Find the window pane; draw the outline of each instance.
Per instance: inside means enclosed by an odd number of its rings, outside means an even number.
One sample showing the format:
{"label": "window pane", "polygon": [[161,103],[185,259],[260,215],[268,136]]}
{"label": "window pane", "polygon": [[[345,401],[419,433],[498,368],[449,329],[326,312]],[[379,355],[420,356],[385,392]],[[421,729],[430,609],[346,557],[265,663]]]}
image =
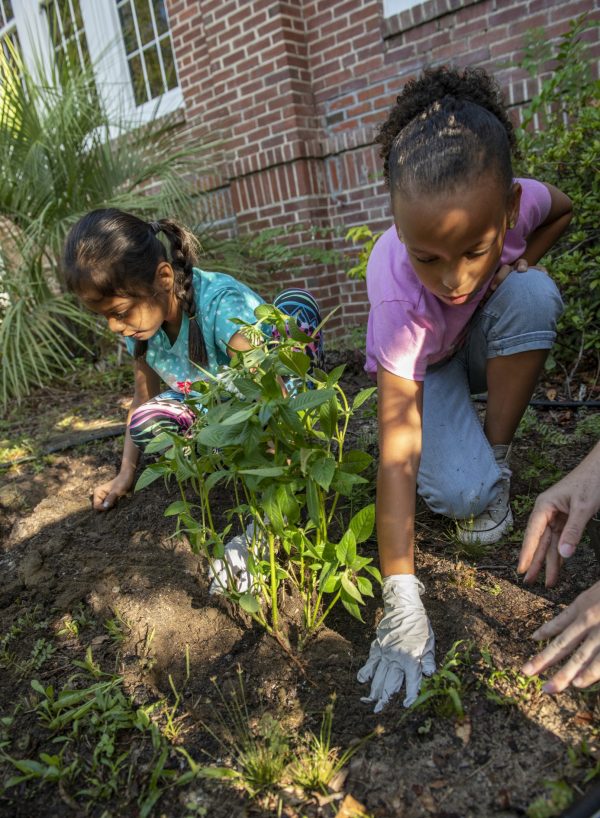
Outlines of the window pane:
{"label": "window pane", "polygon": [[148,0],[135,0],[135,9],[137,18],[139,35],[142,45],[145,45],[151,42],[155,39],[155,34]]}
{"label": "window pane", "polygon": [[78,67],[87,70],[90,66],[89,52],[80,9],[79,0],[48,0],[44,5],[53,46],[59,68],[66,64],[70,68]]}
{"label": "window pane", "polygon": [[148,80],[150,87],[150,100],[162,95],[165,91],[157,49],[153,46],[143,52]]}
{"label": "window pane", "polygon": [[119,5],[119,16],[124,39],[125,49],[128,55],[135,51],[138,47],[133,18],[133,14],[129,0]]}
{"label": "window pane", "polygon": [[178,86],[173,49],[169,31],[167,14],[164,0],[116,0],[135,97],[138,105],[161,96],[167,91]]}
{"label": "window pane", "polygon": [[148,100],[143,70],[140,55],[135,55],[129,58],[129,68],[133,86],[136,105],[141,105]]}
{"label": "window pane", "polygon": [[169,90],[177,87],[178,83],[174,58],[171,43],[170,36],[161,40],[161,48],[167,89]]}

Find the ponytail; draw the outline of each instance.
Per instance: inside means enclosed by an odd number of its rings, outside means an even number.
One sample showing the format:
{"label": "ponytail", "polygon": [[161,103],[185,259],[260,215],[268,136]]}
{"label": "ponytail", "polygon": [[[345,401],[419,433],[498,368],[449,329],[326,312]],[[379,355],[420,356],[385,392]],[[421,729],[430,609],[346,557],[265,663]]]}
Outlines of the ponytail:
{"label": "ponytail", "polygon": [[389,188],[409,193],[435,193],[466,182],[473,176],[490,169],[508,189],[513,180],[511,154],[518,156],[515,133],[506,111],[500,88],[494,79],[481,68],[466,68],[462,73],[455,69],[441,67],[425,70],[419,78],[409,81],[404,87],[386,121],[381,127],[376,138],[384,164],[384,176]]}

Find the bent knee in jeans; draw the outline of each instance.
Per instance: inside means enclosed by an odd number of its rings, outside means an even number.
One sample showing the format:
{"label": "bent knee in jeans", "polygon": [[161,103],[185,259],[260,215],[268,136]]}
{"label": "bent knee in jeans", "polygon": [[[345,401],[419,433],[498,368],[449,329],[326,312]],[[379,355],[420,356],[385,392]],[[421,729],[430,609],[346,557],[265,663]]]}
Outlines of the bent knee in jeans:
{"label": "bent knee in jeans", "polygon": [[439,474],[432,480],[419,473],[418,484],[418,493],[424,500],[431,511],[455,519],[464,519],[481,514],[495,499],[499,489],[499,469],[498,474],[492,473],[487,480],[480,479],[478,482],[466,479],[467,475],[459,476],[454,476],[450,479],[443,480]]}

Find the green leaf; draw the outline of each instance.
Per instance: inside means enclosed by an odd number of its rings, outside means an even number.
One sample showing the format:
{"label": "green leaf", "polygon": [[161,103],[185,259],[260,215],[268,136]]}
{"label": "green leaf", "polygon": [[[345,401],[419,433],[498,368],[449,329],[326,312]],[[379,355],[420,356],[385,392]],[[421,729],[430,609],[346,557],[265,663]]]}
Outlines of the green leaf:
{"label": "green leaf", "polygon": [[306,482],[306,492],[307,504],[309,516],[313,523],[319,528],[321,524],[321,505],[319,499],[319,493],[317,485],[311,478],[308,478]]}
{"label": "green leaf", "polygon": [[359,511],[351,520],[349,526],[349,530],[353,532],[357,543],[365,542],[371,535],[373,531],[375,523],[375,504],[370,504]]}
{"label": "green leaf", "polygon": [[338,406],[337,399],[335,396],[320,407],[319,412],[320,425],[322,430],[328,438],[332,438],[336,432],[338,416]]}
{"label": "green leaf", "polygon": [[241,595],[238,601],[241,608],[248,613],[253,614],[260,610],[260,605],[256,597],[248,592]]}
{"label": "green leaf", "polygon": [[353,599],[360,604],[365,603],[358,589],[354,584],[344,573],[341,577],[341,583],[343,591],[347,594]]}
{"label": "green leaf", "polygon": [[368,482],[367,480],[359,475],[342,472],[338,467],[332,481],[331,487],[337,492],[345,496],[352,496],[356,484],[364,484]]}
{"label": "green leaf", "polygon": [[174,444],[173,436],[165,432],[161,432],[148,443],[144,450],[145,454],[151,454],[160,452]]}
{"label": "green leaf", "polygon": [[345,364],[338,366],[331,371],[327,375],[327,386],[332,387],[337,384],[341,377],[343,373],[345,368]]}
{"label": "green leaf", "polygon": [[257,409],[256,403],[250,406],[232,413],[231,415],[227,415],[221,422],[223,426],[229,426],[245,422],[256,413]]}
{"label": "green leaf", "polygon": [[363,404],[377,391],[377,387],[370,387],[362,390],[356,395],[352,404],[352,409],[353,413],[357,409]]}
{"label": "green leaf", "polygon": [[336,470],[336,463],[334,459],[330,457],[324,457],[312,462],[309,466],[308,473],[325,491],[328,491],[332,480]]}
{"label": "green leaf", "polygon": [[356,556],[356,538],[353,532],[349,530],[344,535],[336,547],[336,556],[340,563],[345,564],[351,564],[354,560]]}
{"label": "green leaf", "polygon": [[169,505],[163,513],[165,517],[179,515],[188,512],[189,505],[186,501],[182,500],[177,500]]}
{"label": "green leaf", "polygon": [[287,349],[279,349],[278,354],[279,360],[292,372],[302,378],[305,377],[310,367],[310,359],[305,353]]}
{"label": "green leaf", "polygon": [[165,474],[169,472],[167,467],[160,463],[156,463],[149,466],[143,471],[136,483],[134,491],[139,491],[146,487]]}
{"label": "green leaf", "polygon": [[287,403],[288,407],[295,412],[304,411],[317,407],[330,400],[334,394],[333,389],[323,389],[319,390],[312,390],[295,396],[290,398]]}
{"label": "green leaf", "polygon": [[235,426],[219,424],[205,427],[199,433],[197,437],[198,441],[203,445],[213,448],[221,448],[228,445],[233,445],[241,442],[243,436],[243,432],[239,427]]}
{"label": "green leaf", "polygon": [[267,466],[269,467],[264,467],[241,469],[237,472],[240,474],[252,475],[260,477],[277,477],[286,474],[286,468],[282,466]]}
{"label": "green leaf", "polygon": [[359,590],[362,595],[365,596],[373,597],[372,583],[369,579],[363,576],[358,576],[355,578]]}
{"label": "green leaf", "polygon": [[341,600],[343,605],[353,617],[361,622],[364,622],[361,613],[359,606],[356,602],[347,598],[341,597]]}
{"label": "green leaf", "polygon": [[373,462],[373,457],[366,452],[358,450],[351,450],[343,454],[342,464],[340,466],[340,471],[347,473],[358,473],[364,470]]}

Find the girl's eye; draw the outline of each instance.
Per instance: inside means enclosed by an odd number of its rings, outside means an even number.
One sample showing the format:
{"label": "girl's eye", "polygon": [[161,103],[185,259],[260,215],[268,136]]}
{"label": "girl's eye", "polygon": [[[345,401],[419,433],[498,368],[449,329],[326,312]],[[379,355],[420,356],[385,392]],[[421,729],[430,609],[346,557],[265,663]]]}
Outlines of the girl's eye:
{"label": "girl's eye", "polygon": [[481,257],[487,254],[488,250],[484,250],[482,251],[465,253],[466,257],[470,259],[477,258]]}
{"label": "girl's eye", "polygon": [[114,316],[117,320],[121,321],[124,320],[128,313],[125,311],[126,312],[116,313],[115,312]]}
{"label": "girl's eye", "polygon": [[428,264],[435,262],[438,259],[434,257],[435,258],[424,258],[426,259],[416,258],[416,259],[419,263]]}

